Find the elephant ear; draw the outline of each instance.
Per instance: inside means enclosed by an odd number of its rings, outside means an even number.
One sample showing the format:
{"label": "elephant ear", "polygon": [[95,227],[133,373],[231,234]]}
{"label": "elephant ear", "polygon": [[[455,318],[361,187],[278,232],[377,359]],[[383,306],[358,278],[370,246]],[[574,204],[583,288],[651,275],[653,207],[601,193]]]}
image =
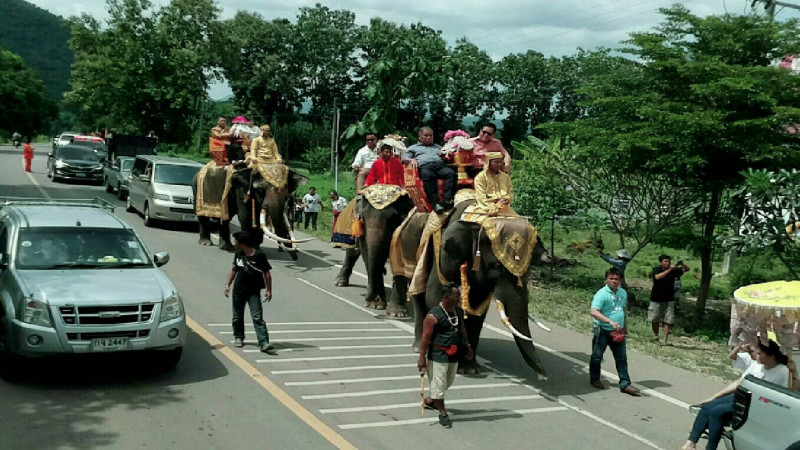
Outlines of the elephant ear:
{"label": "elephant ear", "polygon": [[444,230],[442,238],[442,248],[444,251],[440,257],[440,266],[444,271],[446,266],[454,265],[458,269],[464,262],[468,262],[472,260],[472,254],[474,246],[475,233],[474,226],[460,221],[455,221]]}
{"label": "elephant ear", "polygon": [[309,183],[310,179],[309,178],[294,171],[293,172],[290,168],[289,173],[289,177],[288,184],[289,192],[295,192],[296,189]]}

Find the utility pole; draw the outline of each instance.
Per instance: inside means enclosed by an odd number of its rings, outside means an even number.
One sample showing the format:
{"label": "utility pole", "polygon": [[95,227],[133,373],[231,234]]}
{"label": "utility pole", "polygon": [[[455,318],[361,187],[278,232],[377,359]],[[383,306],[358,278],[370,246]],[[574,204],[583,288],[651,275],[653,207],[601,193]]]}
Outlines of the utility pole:
{"label": "utility pole", "polygon": [[331,143],[330,166],[330,173],[333,174],[335,161],[334,160],[334,155],[336,151],[336,139],[338,131],[337,128],[337,111],[336,105],[338,99],[334,98],[333,107],[332,128]]}
{"label": "utility pole", "polygon": [[776,13],[776,7],[780,6],[783,8],[789,8],[793,9],[800,10],[800,5],[798,5],[777,0],[753,0],[751,7],[755,7],[756,3],[764,3],[764,8],[768,17],[769,17],[770,21],[774,20],[774,17]]}

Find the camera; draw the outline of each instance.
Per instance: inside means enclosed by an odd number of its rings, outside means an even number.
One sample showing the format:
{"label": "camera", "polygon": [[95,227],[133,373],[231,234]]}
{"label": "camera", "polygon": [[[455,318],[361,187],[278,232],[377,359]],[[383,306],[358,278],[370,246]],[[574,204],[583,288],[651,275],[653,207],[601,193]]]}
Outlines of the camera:
{"label": "camera", "polygon": [[676,263],[676,267],[680,267],[684,265],[684,262],[681,260]]}

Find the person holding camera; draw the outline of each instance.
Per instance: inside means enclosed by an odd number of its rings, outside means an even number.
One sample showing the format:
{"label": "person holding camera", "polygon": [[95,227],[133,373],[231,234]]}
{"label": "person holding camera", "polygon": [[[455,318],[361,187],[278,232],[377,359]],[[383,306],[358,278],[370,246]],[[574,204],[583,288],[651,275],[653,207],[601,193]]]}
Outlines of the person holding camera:
{"label": "person holding camera", "polygon": [[659,331],[662,326],[664,329],[664,345],[668,345],[668,338],[671,327],[674,323],[675,309],[675,281],[681,277],[689,269],[681,260],[675,265],[671,265],[671,257],[662,253],[659,257],[659,265],[654,268],[651,274],[653,281],[653,285],[650,297],[647,319],[651,324],[654,335],[654,341],[659,341]]}

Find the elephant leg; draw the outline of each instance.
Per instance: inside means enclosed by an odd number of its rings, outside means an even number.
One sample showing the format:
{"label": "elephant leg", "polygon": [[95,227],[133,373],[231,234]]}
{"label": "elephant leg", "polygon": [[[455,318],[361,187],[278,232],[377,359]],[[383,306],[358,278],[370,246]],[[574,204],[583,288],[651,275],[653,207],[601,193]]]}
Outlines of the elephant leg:
{"label": "elephant leg", "polygon": [[408,279],[402,276],[395,276],[393,279],[393,284],[392,289],[389,295],[389,301],[387,307],[387,316],[398,318],[405,318],[410,315],[406,306],[407,299]]}
{"label": "elephant leg", "polygon": [[458,373],[469,375],[476,375],[480,373],[480,368],[477,359],[478,345],[483,324],[485,319],[485,315],[481,316],[469,316],[464,322],[469,342],[472,347],[474,355],[477,355],[471,360],[467,360],[463,357],[459,362]]}
{"label": "elephant leg", "polygon": [[386,309],[386,290],[384,284],[385,265],[388,258],[388,253],[382,250],[379,242],[371,242],[362,235],[360,244],[363,251],[363,258],[368,278],[365,307],[373,309],[382,310]]}
{"label": "elephant leg", "polygon": [[213,245],[210,236],[210,230],[211,222],[209,217],[201,216],[196,216],[199,224],[199,237],[198,244],[204,246],[209,246]]}
{"label": "elephant leg", "polygon": [[230,221],[221,221],[219,229],[219,248],[224,251],[233,252],[235,251],[235,246],[231,242]]}
{"label": "elephant leg", "polygon": [[344,287],[349,286],[349,281],[354,267],[360,256],[360,250],[356,247],[351,249],[347,249],[345,253],[345,260],[335,280],[335,285],[339,287]]}

